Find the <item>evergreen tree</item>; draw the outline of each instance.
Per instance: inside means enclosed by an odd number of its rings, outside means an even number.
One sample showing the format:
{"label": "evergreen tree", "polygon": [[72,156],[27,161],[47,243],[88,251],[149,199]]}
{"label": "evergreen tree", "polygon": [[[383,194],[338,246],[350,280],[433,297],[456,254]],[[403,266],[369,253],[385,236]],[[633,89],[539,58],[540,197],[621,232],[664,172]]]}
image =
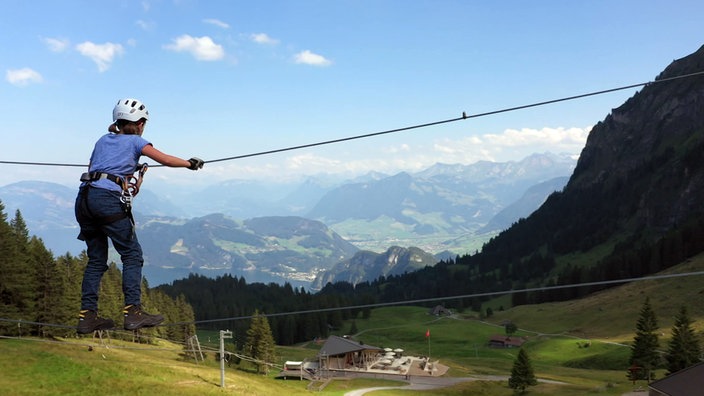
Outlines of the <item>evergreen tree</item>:
{"label": "evergreen tree", "polygon": [[187,301],[184,295],[182,294],[176,298],[175,304],[179,317],[178,322],[184,323],[183,327],[179,327],[180,331],[182,331],[181,339],[185,339],[192,336],[196,334],[195,317],[194,311],[191,305]]}
{"label": "evergreen tree", "polygon": [[[68,254],[54,258],[41,239],[31,236],[20,211],[16,211],[14,218],[9,223],[0,200],[0,318],[7,320],[0,321],[0,335],[35,334],[43,337],[75,335],[75,325],[80,304],[82,276],[88,260],[85,250],[77,258]],[[195,334],[195,314],[183,295],[179,299],[169,297],[161,291],[150,289],[145,279],[142,284],[145,301],[154,305],[156,311],[162,310],[172,322],[183,322],[182,327],[160,327],[156,331],[162,337],[171,329],[177,329],[177,334],[168,334],[179,340],[185,339],[185,335]],[[122,317],[123,294],[121,288],[121,272],[115,264],[111,263],[101,282],[100,293],[100,309],[118,322]],[[25,326],[24,321],[41,323]]]}
{"label": "evergreen tree", "polygon": [[113,319],[117,326],[120,327],[124,319],[123,311],[124,303],[124,299],[122,289],[122,274],[115,262],[109,262],[107,271],[104,274],[101,280],[99,290],[99,305],[98,310],[101,316]]}
{"label": "evergreen tree", "polygon": [[[27,254],[28,233],[21,215],[18,211],[14,220],[9,225],[4,210],[4,206],[0,201],[0,317],[15,320],[25,320],[29,321],[34,319],[33,311],[34,303],[32,276],[31,272],[33,269],[30,265]],[[18,326],[10,322],[1,322],[0,327],[0,334],[7,335],[17,335]]]}
{"label": "evergreen tree", "polygon": [[[36,275],[35,283],[38,287],[35,291],[35,321],[41,323],[48,323],[53,324],[62,323],[66,314],[64,301],[65,285],[62,280],[58,275],[58,270],[57,263],[41,241],[36,238],[32,238],[29,249],[32,259],[36,266],[35,277]],[[41,326],[36,333],[43,337],[58,335],[63,335],[64,331],[55,327]]]}
{"label": "evergreen tree", "polygon": [[516,324],[512,322],[507,322],[504,326],[506,335],[508,336],[512,336],[513,334],[517,332],[518,328]]}
{"label": "evergreen tree", "polygon": [[[76,324],[80,298],[80,290],[73,284],[69,281],[72,276],[78,277],[77,272],[82,268],[78,259],[68,253],[55,259],[53,275],[56,283],[56,297],[52,304],[54,305],[52,312],[54,319],[49,322],[53,323],[62,324],[74,326]],[[76,333],[71,329],[64,329],[61,331],[52,330],[60,335],[68,336]]]}
{"label": "evergreen tree", "polygon": [[268,371],[268,362],[274,361],[275,344],[267,318],[255,311],[254,315],[251,320],[250,328],[246,331],[247,339],[244,349],[244,354],[258,361],[256,364],[258,373],[264,371],[265,375]]}
{"label": "evergreen tree", "polygon": [[527,353],[523,348],[521,348],[515,361],[514,362],[509,381],[509,386],[516,392],[521,394],[525,393],[527,387],[537,385],[537,380],[535,376],[531,361]]}
{"label": "evergreen tree", "polygon": [[279,327],[278,336],[276,340],[279,345],[291,345],[295,343],[296,327],[295,319],[293,315],[286,315],[278,321]]}
{"label": "evergreen tree", "polygon": [[349,334],[353,336],[353,335],[357,334],[358,330],[356,323],[356,320],[352,320],[351,326],[350,327]]}
{"label": "evergreen tree", "polygon": [[78,257],[74,257],[68,253],[58,258],[57,259],[57,275],[61,280],[64,292],[61,304],[66,311],[66,315],[61,323],[68,323],[75,325],[78,319],[78,313],[81,301],[81,285],[84,270],[87,264],[88,258],[84,250]]}
{"label": "evergreen tree", "polygon": [[696,335],[692,327],[692,323],[688,316],[686,307],[682,306],[677,316],[676,316],[674,325],[672,329],[672,337],[668,344],[668,348],[665,359],[667,363],[668,375],[689,367],[700,361],[701,349]]}
{"label": "evergreen tree", "polygon": [[635,380],[642,379],[649,380],[653,378],[652,372],[658,365],[660,361],[660,357],[657,351],[659,345],[659,341],[657,332],[658,326],[656,317],[648,298],[646,298],[636,324],[636,334],[631,349],[630,366],[635,369],[629,371],[631,380]]}
{"label": "evergreen tree", "polygon": [[16,209],[15,216],[11,221],[10,224],[19,256],[16,261],[20,266],[15,274],[12,275],[15,283],[15,303],[18,308],[23,319],[30,320],[34,317],[35,293],[37,287],[35,280],[37,265],[36,258],[30,253],[30,242],[29,231],[23,218],[20,211]]}

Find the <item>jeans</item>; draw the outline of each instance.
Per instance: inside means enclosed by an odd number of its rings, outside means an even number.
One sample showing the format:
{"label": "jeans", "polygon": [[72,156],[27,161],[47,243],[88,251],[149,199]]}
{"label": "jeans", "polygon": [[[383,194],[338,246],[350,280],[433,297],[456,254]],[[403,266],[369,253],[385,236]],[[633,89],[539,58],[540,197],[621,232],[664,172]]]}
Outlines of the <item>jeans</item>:
{"label": "jeans", "polygon": [[87,248],[88,262],[84,272],[82,287],[81,309],[97,311],[100,282],[104,273],[108,268],[108,237],[112,242],[114,247],[120,255],[122,263],[122,285],[125,306],[133,304],[140,304],[141,298],[141,285],[143,261],[143,253],[134,230],[132,219],[125,210],[125,205],[120,201],[121,192],[87,186],[82,186],[76,199],[75,210],[76,218],[80,225],[81,231],[78,237],[86,242]]}

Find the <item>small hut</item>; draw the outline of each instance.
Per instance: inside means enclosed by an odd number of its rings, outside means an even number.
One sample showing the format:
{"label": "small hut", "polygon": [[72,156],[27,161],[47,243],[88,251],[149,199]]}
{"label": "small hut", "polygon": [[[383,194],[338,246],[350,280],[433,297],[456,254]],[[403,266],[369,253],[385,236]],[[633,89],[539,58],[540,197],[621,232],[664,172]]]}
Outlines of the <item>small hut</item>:
{"label": "small hut", "polygon": [[490,337],[488,344],[490,347],[499,348],[508,348],[521,347],[526,341],[526,339],[522,337],[516,337],[501,335],[494,335]]}

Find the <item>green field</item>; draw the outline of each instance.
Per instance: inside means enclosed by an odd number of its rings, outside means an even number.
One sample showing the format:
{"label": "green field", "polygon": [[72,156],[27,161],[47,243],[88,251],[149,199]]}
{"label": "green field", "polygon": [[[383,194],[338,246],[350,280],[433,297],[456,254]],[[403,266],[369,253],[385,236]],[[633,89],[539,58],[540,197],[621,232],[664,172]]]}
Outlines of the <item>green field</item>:
{"label": "green field", "polygon": [[[451,317],[434,317],[423,307],[390,307],[374,309],[369,319],[357,319],[355,339],[380,347],[403,348],[406,354],[425,355],[451,368],[447,375],[454,377],[508,376],[518,349],[491,349],[486,342],[492,334],[503,334],[501,323],[509,319],[519,327],[517,335],[527,337],[525,348],[532,360],[538,379],[557,382],[543,383],[529,389],[530,395],[621,395],[635,388],[626,378],[626,369],[636,320],[644,299],[649,296],[659,322],[661,350],[666,350],[674,315],[679,307],[692,301],[700,301],[704,290],[704,280],[701,275],[638,282],[621,286],[575,301],[524,306],[508,309],[506,298],[491,301],[495,315],[483,321],[473,312],[459,313]],[[334,381],[320,391],[307,390],[308,381],[275,379],[276,367],[267,375],[256,374],[247,363],[226,368],[225,389],[220,388],[220,369],[212,351],[217,345],[217,332],[198,334],[206,351],[206,361],[198,362],[182,355],[182,345],[164,341],[149,345],[113,340],[106,346],[89,337],[53,340],[28,338],[0,339],[0,364],[4,371],[0,379],[0,389],[13,390],[8,394],[27,395],[68,394],[83,395],[103,394],[220,395],[224,394],[255,395],[283,394],[290,395],[309,394],[342,395],[349,390],[377,386],[400,386],[406,383],[366,379]],[[479,380],[431,391],[387,390],[371,392],[373,396],[420,394],[443,395],[512,395],[505,379],[495,381]],[[310,342],[302,345],[278,348],[276,365],[315,356],[321,344]],[[704,271],[704,258],[700,256],[670,270],[679,273]],[[699,335],[704,328],[704,307],[696,304],[687,307]],[[352,322],[343,325],[339,334],[347,334]],[[659,379],[665,374],[661,369],[656,374]]]}

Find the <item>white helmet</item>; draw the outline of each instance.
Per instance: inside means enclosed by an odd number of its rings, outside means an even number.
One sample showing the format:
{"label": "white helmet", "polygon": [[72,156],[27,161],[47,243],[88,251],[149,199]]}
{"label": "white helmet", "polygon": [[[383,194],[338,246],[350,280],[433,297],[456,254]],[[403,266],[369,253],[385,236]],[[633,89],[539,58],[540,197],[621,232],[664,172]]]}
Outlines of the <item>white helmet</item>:
{"label": "white helmet", "polygon": [[118,101],[113,110],[113,121],[124,120],[135,122],[143,118],[148,120],[149,116],[148,110],[147,110],[145,105],[137,99],[128,98],[126,99],[122,99]]}

